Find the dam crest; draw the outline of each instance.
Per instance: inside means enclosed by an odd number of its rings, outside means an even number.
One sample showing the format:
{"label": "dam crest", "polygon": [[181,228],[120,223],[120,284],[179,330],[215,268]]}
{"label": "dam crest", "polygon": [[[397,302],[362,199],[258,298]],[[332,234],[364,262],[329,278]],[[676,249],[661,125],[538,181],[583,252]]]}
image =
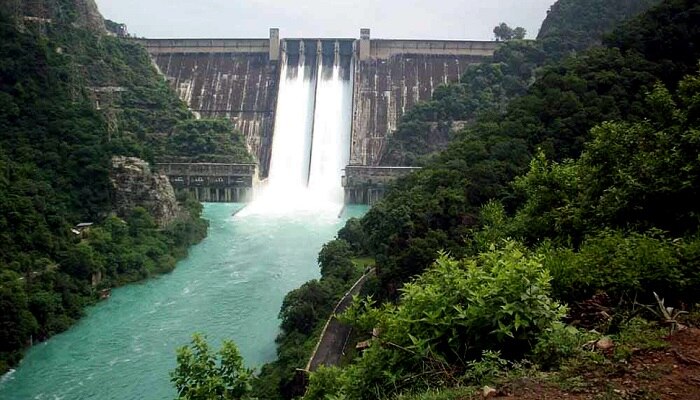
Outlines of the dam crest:
{"label": "dam crest", "polygon": [[[334,197],[331,187],[336,186],[342,195],[342,182],[347,203],[371,203],[380,199],[388,182],[411,171],[403,168],[377,169],[387,138],[394,132],[401,117],[419,102],[430,100],[435,89],[444,84],[457,82],[468,65],[491,60],[498,43],[487,41],[370,39],[370,29],[361,29],[359,38],[280,38],[279,29],[273,28],[266,39],[140,39],[160,71],[180,97],[196,115],[206,118],[227,118],[244,134],[247,147],[257,160],[256,179],[229,179],[240,193],[240,183],[271,179],[282,170],[292,175],[277,178],[319,190],[319,195]],[[207,194],[203,198],[225,201],[233,199],[250,199],[251,190],[242,195],[218,194],[210,188],[189,187],[186,182],[208,182],[206,177],[192,175],[168,175],[184,189],[195,189]],[[182,171],[184,167],[173,168],[163,165],[165,171]]]}

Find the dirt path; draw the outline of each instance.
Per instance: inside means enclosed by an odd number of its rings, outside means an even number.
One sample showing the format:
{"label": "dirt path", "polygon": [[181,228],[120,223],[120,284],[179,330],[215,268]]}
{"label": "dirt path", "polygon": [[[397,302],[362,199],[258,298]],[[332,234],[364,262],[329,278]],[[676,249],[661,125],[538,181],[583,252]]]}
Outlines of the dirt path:
{"label": "dirt path", "polygon": [[612,399],[635,400],[641,399],[680,400],[700,400],[700,329],[686,329],[666,338],[670,346],[664,350],[640,352],[632,357],[627,368],[618,374],[612,375],[598,374],[594,371],[583,375],[582,379],[592,385],[589,389],[577,392],[565,391],[552,385],[534,381],[526,382],[519,388],[502,397],[509,400],[569,399],[584,400]]}
{"label": "dirt path", "polygon": [[352,331],[351,327],[340,322],[335,316],[342,313],[349,307],[352,302],[353,296],[357,295],[366,281],[375,271],[372,269],[363,275],[344,296],[337,304],[331,316],[326,323],[320,337],[315,349],[306,367],[306,371],[314,371],[321,365],[329,366],[338,364],[344,352],[349,337]]}

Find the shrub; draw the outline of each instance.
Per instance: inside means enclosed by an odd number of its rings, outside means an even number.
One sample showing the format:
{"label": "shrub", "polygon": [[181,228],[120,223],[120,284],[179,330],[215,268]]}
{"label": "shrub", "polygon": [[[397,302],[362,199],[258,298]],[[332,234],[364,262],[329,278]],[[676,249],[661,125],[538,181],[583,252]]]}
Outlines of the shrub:
{"label": "shrub", "polygon": [[565,313],[565,307],[550,298],[550,276],[538,257],[528,256],[519,244],[507,241],[502,249],[492,248],[476,257],[458,261],[443,253],[428,271],[403,288],[399,306],[386,305],[378,310],[366,304],[353,306],[348,315],[366,330],[371,323],[380,328],[379,340],[374,341],[358,362],[345,370],[345,392],[349,399],[376,397],[409,389],[434,387],[441,384],[454,383],[458,376],[467,371],[479,379],[488,379],[494,363],[500,364],[500,357],[483,357],[500,350],[506,359],[522,356],[541,332],[551,328]]}
{"label": "shrub", "polygon": [[605,230],[585,239],[578,251],[568,248],[555,248],[547,244],[540,247],[539,253],[543,255],[544,264],[552,274],[554,293],[557,298],[568,301],[576,301],[584,299],[598,292],[605,292],[613,298],[651,300],[654,291],[664,297],[677,299],[686,296],[686,301],[698,297],[693,293],[693,282],[697,283],[697,273],[689,270],[688,265],[697,265],[697,240],[691,239],[687,241],[668,238],[660,231],[650,231],[646,233],[628,233],[621,231]]}
{"label": "shrub", "polygon": [[546,330],[540,335],[531,355],[532,360],[544,369],[553,369],[559,367],[563,361],[578,355],[583,351],[583,345],[587,342],[592,339],[594,335],[585,333],[571,326],[566,325],[562,323],[558,323]]}
{"label": "shrub", "polygon": [[244,398],[251,389],[250,384],[252,372],[244,367],[242,358],[236,345],[230,341],[224,341],[220,350],[214,354],[210,349],[204,337],[194,333],[191,345],[179,348],[177,354],[177,367],[171,374],[171,381],[175,384],[179,399],[192,400],[220,399],[233,400]]}

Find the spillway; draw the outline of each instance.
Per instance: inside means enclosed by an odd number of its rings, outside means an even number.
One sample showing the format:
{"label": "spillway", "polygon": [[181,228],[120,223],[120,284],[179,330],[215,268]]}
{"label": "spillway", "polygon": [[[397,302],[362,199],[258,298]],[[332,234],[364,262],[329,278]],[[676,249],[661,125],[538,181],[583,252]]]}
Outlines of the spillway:
{"label": "spillway", "polygon": [[352,60],[350,56],[344,56],[340,54],[340,43],[330,43],[334,46],[332,55],[328,55],[325,48],[319,60],[320,72],[317,77],[317,84],[311,153],[311,161],[309,171],[309,190],[318,198],[333,202],[343,202],[343,192],[340,183],[343,169],[349,161],[351,127],[352,97],[353,84],[352,79]]}
{"label": "spillway", "polygon": [[316,212],[325,211],[331,214],[338,211],[343,201],[343,191],[341,183],[342,171],[349,161],[352,117],[353,73],[352,42],[333,40],[285,40],[283,47],[281,71],[269,177],[264,189],[255,202],[242,212],[241,216],[253,214],[284,214],[304,209]]}
{"label": "spillway", "polygon": [[269,181],[278,190],[296,194],[307,187],[308,179],[308,169],[310,161],[311,135],[312,135],[314,102],[316,83],[316,70],[313,60],[309,60],[304,56],[301,48],[302,55],[291,59],[292,63],[285,57],[281,71],[281,78],[276,115],[276,124],[273,142]]}

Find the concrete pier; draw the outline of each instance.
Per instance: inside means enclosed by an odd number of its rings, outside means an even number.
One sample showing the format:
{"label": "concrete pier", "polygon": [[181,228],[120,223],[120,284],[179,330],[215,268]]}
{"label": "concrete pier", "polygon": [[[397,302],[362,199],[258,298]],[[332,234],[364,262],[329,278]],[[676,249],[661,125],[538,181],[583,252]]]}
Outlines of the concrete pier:
{"label": "concrete pier", "polygon": [[365,204],[372,205],[383,198],[391,183],[400,178],[421,169],[417,167],[379,167],[350,165],[345,168],[342,183],[344,190],[346,204]]}
{"label": "concrete pier", "polygon": [[204,202],[249,202],[253,200],[254,184],[256,177],[256,164],[225,164],[203,163],[159,163],[155,165],[159,171],[167,175],[175,191],[188,191],[194,195],[197,200]]}

